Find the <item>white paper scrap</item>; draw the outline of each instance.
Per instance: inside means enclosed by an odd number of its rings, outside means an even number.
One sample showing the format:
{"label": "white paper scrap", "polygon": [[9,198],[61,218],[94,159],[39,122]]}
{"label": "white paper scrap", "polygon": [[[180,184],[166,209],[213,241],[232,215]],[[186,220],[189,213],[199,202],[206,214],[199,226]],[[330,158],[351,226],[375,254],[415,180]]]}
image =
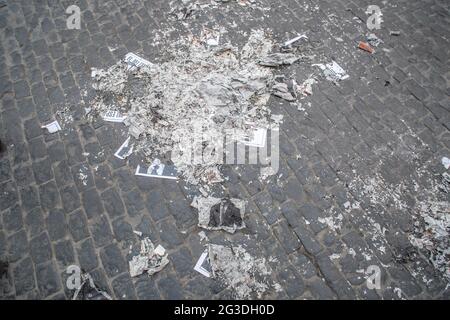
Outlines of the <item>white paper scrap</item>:
{"label": "white paper scrap", "polygon": [[125,57],[124,61],[128,64],[128,68],[129,70],[138,68],[143,66],[147,66],[149,67],[153,65],[151,62],[140,57],[133,53],[128,53]]}
{"label": "white paper scrap", "polygon": [[441,161],[445,168],[446,169],[448,170],[450,167],[450,159],[446,157],[443,157]]}
{"label": "white paper scrap", "polygon": [[208,251],[204,251],[198,260],[194,268],[194,270],[209,278],[211,276],[211,272],[207,269],[210,269],[209,263],[207,260],[208,255]]}
{"label": "white paper scrap", "polygon": [[130,142],[130,137],[127,138],[127,139],[120,147],[116,152],[114,155],[118,158],[122,160],[125,160],[128,156],[132,154],[134,146],[132,145],[131,147],[129,146]]}
{"label": "white paper scrap", "polygon": [[61,128],[57,120],[54,121],[48,124],[41,127],[47,129],[50,134],[55,133],[61,130]]}
{"label": "white paper scrap", "polygon": [[152,164],[152,165],[148,167],[144,166],[138,165],[136,170],[135,175],[149,177],[161,178],[166,179],[177,179],[178,171],[174,165],[168,165],[162,164],[159,159],[155,159]]}
{"label": "white paper scrap", "polygon": [[309,38],[305,35],[304,34],[300,35],[290,40],[286,41],[283,45],[285,47],[286,47],[292,44],[301,39],[307,39]]}
{"label": "white paper scrap", "polygon": [[110,122],[115,122],[119,123],[123,122],[126,118],[126,116],[124,116],[118,111],[112,110],[108,110],[102,115],[102,119],[105,121]]}

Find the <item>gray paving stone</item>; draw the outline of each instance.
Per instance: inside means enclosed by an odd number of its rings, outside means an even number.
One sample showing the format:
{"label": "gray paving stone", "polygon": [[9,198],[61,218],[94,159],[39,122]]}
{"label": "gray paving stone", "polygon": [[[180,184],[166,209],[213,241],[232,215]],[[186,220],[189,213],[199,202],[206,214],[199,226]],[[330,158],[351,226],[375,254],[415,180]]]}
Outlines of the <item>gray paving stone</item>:
{"label": "gray paving stone", "polygon": [[50,210],[59,206],[60,204],[60,199],[57,187],[55,182],[54,181],[50,181],[50,182],[44,184],[40,186],[39,187],[39,192],[41,205],[44,210]]}
{"label": "gray paving stone", "polygon": [[22,228],[23,224],[22,211],[20,207],[16,205],[9,210],[5,211],[3,214],[3,225],[6,230],[14,232],[14,231],[18,231]]}
{"label": "gray paving stone", "polygon": [[47,297],[57,292],[61,289],[61,285],[59,277],[57,271],[56,273],[56,268],[53,263],[49,262],[50,263],[43,264],[36,266],[36,279],[38,288],[40,293],[42,297]]}
{"label": "gray paving stone", "polygon": [[161,298],[160,294],[153,280],[149,277],[139,277],[135,284],[136,291],[137,293],[137,297],[142,300],[160,300]]}
{"label": "gray paving stone", "polygon": [[34,270],[32,261],[29,256],[21,261],[15,266],[13,270],[14,282],[17,296],[21,296],[31,291],[36,288],[36,284],[34,274]]}
{"label": "gray paving stone", "polygon": [[75,186],[71,185],[72,186],[67,186],[61,189],[60,192],[62,202],[64,209],[66,213],[69,213],[76,210],[76,209],[80,208],[81,204],[78,192]]}
{"label": "gray paving stone", "polygon": [[91,232],[93,238],[95,242],[96,246],[101,247],[111,243],[113,239],[113,236],[109,222],[106,216],[102,215],[95,219],[89,224],[89,228]]}
{"label": "gray paving stone", "polygon": [[124,208],[123,202],[118,192],[114,187],[103,192],[101,196],[102,199],[105,207],[105,209],[111,219],[113,219],[119,216],[121,216],[125,214],[125,206]]}
{"label": "gray paving stone", "polygon": [[289,254],[297,250],[301,247],[301,243],[299,239],[292,229],[290,229],[288,225],[285,221],[281,221],[276,225],[274,227],[274,232],[276,236],[285,250],[287,254]]}
{"label": "gray paving stone", "polygon": [[179,283],[178,281],[177,281],[173,278],[169,276],[164,278],[163,278],[158,281],[158,287],[163,298],[166,299],[173,300],[177,300],[184,299],[184,296],[183,289]]}
{"label": "gray paving stone", "polygon": [[113,277],[124,272],[128,271],[128,265],[122,255],[120,250],[116,244],[111,244],[101,249],[100,254],[101,260],[106,273],[109,277]]}
{"label": "gray paving stone", "polygon": [[54,245],[55,258],[60,264],[63,268],[64,269],[71,265],[75,263],[75,258],[73,245],[72,245],[71,241],[67,240],[62,240]]}
{"label": "gray paving stone", "polygon": [[53,173],[50,161],[47,160],[49,159],[45,159],[38,162],[37,161],[33,162],[33,170],[35,178],[36,183],[38,184],[42,184],[47,182],[53,179]]}
{"label": "gray paving stone", "polygon": [[68,223],[69,229],[73,239],[77,242],[86,238],[89,237],[89,233],[87,220],[85,215],[83,211],[81,210],[77,210],[68,217]]}
{"label": "gray paving stone", "polygon": [[45,230],[46,226],[45,225],[44,217],[42,213],[42,209],[38,207],[32,210],[26,214],[25,219],[26,230],[27,230],[30,237],[32,237],[36,236]]}
{"label": "gray paving stone", "polygon": [[28,251],[29,253],[28,241],[26,233],[24,230],[22,230],[12,235],[7,238],[8,248],[8,259],[10,262],[14,262],[18,260],[27,255]]}
{"label": "gray paving stone", "polygon": [[52,250],[50,240],[48,234],[44,232],[39,235],[31,239],[30,240],[30,253],[34,263],[39,264],[48,261],[52,258]]}
{"label": "gray paving stone", "polygon": [[98,266],[97,254],[96,254],[94,245],[92,239],[89,238],[80,243],[78,249],[77,247],[77,252],[78,260],[80,264],[80,266],[84,271],[88,272],[94,269]]}
{"label": "gray paving stone", "polygon": [[130,277],[128,273],[126,273],[117,277],[112,281],[112,285],[114,293],[117,299],[122,300],[135,300],[136,298],[136,294]]}
{"label": "gray paving stone", "polygon": [[54,241],[59,240],[66,236],[68,227],[65,214],[63,210],[58,209],[54,209],[49,211],[46,221],[47,229],[51,240]]}
{"label": "gray paving stone", "polygon": [[100,216],[104,211],[103,205],[97,190],[93,189],[92,189],[85,191],[82,195],[82,201],[84,209],[89,219]]}

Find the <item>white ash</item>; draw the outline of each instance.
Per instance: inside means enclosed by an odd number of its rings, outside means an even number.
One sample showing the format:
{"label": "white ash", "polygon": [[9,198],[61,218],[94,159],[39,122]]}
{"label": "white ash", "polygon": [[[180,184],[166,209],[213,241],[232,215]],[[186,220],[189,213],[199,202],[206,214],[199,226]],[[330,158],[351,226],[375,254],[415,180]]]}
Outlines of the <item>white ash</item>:
{"label": "white ash", "polygon": [[[217,176],[220,160],[223,156],[222,145],[223,138],[232,131],[238,136],[247,135],[254,127],[269,128],[272,121],[270,111],[266,106],[270,95],[270,88],[273,81],[273,68],[262,67],[256,62],[263,57],[267,57],[272,48],[272,43],[260,29],[252,32],[246,44],[240,50],[230,45],[210,47],[195,37],[191,37],[169,45],[169,51],[174,58],[166,62],[143,67],[135,71],[130,71],[124,62],[120,62],[105,70],[93,69],[94,87],[98,94],[92,105],[93,113],[98,114],[113,109],[123,112],[127,117],[125,124],[129,125],[129,132],[135,137],[140,137],[135,150],[143,152],[147,159],[170,154],[171,159],[188,183],[204,185],[222,180]],[[201,159],[201,163],[193,163],[191,159]],[[214,177],[211,182],[211,171]]]}
{"label": "white ash", "polygon": [[279,284],[273,282],[270,278],[272,272],[267,263],[265,258],[256,258],[252,256],[241,246],[228,247],[220,245],[209,244],[209,259],[213,277],[227,286],[231,288],[234,294],[236,299],[248,299],[253,297],[262,298],[265,292],[270,288],[279,289]]}

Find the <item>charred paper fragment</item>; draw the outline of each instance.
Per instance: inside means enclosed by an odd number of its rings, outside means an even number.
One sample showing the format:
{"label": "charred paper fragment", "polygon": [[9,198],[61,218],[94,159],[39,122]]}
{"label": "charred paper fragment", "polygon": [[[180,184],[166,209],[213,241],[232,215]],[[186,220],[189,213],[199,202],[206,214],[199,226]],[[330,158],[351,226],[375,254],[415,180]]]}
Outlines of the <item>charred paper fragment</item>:
{"label": "charred paper fragment", "polygon": [[103,121],[112,122],[122,123],[126,118],[126,116],[122,115],[120,111],[112,110],[107,110],[102,116]]}
{"label": "charred paper fragment", "polygon": [[141,245],[140,254],[133,256],[129,263],[130,273],[131,277],[135,277],[140,275],[146,272],[150,276],[160,271],[169,263],[168,256],[165,249],[160,245],[155,248],[153,242],[148,238],[144,238],[146,239],[141,240]]}
{"label": "charred paper fragment", "polygon": [[346,72],[339,64],[334,61],[332,61],[332,62],[325,65],[323,64],[313,64],[313,66],[318,66],[323,72],[327,80],[331,81],[336,82],[350,78],[349,77],[349,76]]}
{"label": "charred paper fragment", "polygon": [[159,178],[168,179],[177,179],[178,171],[174,165],[166,165],[162,163],[159,159],[155,159],[149,167],[138,165],[136,170],[135,175],[142,176]]}
{"label": "charred paper fragment", "polygon": [[223,230],[233,234],[237,230],[245,228],[244,218],[245,208],[245,201],[238,199],[207,197],[195,197],[191,205],[192,206],[198,209],[198,226],[210,230]]}
{"label": "charred paper fragment", "polygon": [[291,53],[272,53],[260,59],[258,62],[260,65],[270,67],[276,67],[284,65],[290,65],[294,63],[299,60],[299,57],[298,57]]}
{"label": "charred paper fragment", "polygon": [[61,126],[59,124],[56,120],[48,124],[41,127],[41,128],[46,129],[47,129],[50,134],[55,133],[61,130]]}
{"label": "charred paper fragment", "polygon": [[72,300],[112,300],[111,296],[106,292],[97,288],[91,275],[87,273],[83,273],[81,276],[81,281],[82,281],[80,286],[74,293]]}
{"label": "charred paper fragment", "polygon": [[[272,87],[272,93],[273,95],[278,97],[287,101],[294,102],[297,98],[297,96],[295,90],[289,88],[289,84],[287,83],[280,82],[275,84]],[[296,81],[293,80],[289,81],[291,82],[291,83]]]}
{"label": "charred paper fragment", "polygon": [[130,146],[130,137],[128,137],[126,141],[121,145],[114,155],[118,158],[122,160],[124,160],[133,153],[133,145]]}
{"label": "charred paper fragment", "polygon": [[174,17],[178,20],[183,20],[187,19],[200,9],[199,5],[196,1],[192,0],[174,0],[169,3],[171,10],[169,14]]}
{"label": "charred paper fragment", "polygon": [[208,250],[205,250],[200,257],[197,262],[194,268],[194,270],[207,277],[211,277],[211,267],[209,261],[209,257]]}

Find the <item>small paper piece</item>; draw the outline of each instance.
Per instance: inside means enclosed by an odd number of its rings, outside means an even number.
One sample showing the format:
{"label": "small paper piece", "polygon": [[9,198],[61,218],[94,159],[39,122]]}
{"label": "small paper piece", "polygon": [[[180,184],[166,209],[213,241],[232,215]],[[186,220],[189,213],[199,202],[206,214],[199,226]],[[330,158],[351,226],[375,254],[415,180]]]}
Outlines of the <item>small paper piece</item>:
{"label": "small paper piece", "polygon": [[209,261],[209,255],[208,250],[205,250],[200,257],[197,262],[194,268],[194,270],[207,277],[211,277],[211,267]]}
{"label": "small paper piece", "polygon": [[240,140],[238,141],[248,146],[259,147],[257,148],[262,148],[266,146],[267,132],[268,131],[264,128],[257,128],[256,130],[252,132],[250,136]]}
{"label": "small paper piece", "polygon": [[118,158],[122,160],[124,160],[129,156],[132,154],[134,146],[132,145],[131,147],[129,146],[130,142],[130,137],[127,138],[127,139],[120,147],[116,152],[114,155]]}
{"label": "small paper piece", "polygon": [[308,39],[308,37],[307,36],[303,34],[304,35],[300,35],[290,40],[286,41],[283,45],[283,47],[287,47],[301,39]]}
{"label": "small paper piece", "polygon": [[102,116],[103,121],[112,122],[122,123],[126,118],[126,116],[123,116],[119,111],[111,110],[107,110]]}
{"label": "small paper piece", "polygon": [[112,300],[111,296],[105,291],[98,289],[91,275],[87,273],[81,275],[82,284],[76,289],[72,298],[72,300]]}
{"label": "small paper piece", "polygon": [[146,239],[141,240],[141,246],[140,253],[132,257],[133,258],[129,261],[130,275],[131,277],[135,277],[140,275],[145,272],[152,275],[160,271],[169,263],[168,256],[164,248],[159,245],[155,250],[153,243],[149,238],[144,238]]}
{"label": "small paper piece", "polygon": [[159,178],[168,179],[177,179],[178,172],[175,166],[173,165],[168,165],[162,164],[160,160],[159,159],[155,159],[152,164],[152,165],[148,167],[144,166],[138,165],[136,170],[135,175],[142,176]]}
{"label": "small paper piece", "polygon": [[57,120],[54,121],[48,124],[41,127],[47,129],[50,134],[55,133],[61,130],[61,128]]}
{"label": "small paper piece", "polygon": [[327,80],[336,82],[342,80],[348,79],[350,77],[349,76],[346,72],[339,64],[334,61],[332,61],[332,62],[325,65],[323,64],[313,64],[313,66],[317,66],[322,69]]}
{"label": "small paper piece", "polygon": [[450,159],[446,157],[443,157],[441,161],[443,165],[445,168],[446,169],[448,170],[450,167]]}
{"label": "small paper piece", "polygon": [[198,210],[198,226],[205,229],[212,230],[223,230],[233,234],[237,230],[245,228],[244,218],[245,208],[245,201],[238,199],[207,197],[195,197],[191,205]]}
{"label": "small paper piece", "polygon": [[149,67],[153,65],[151,62],[140,57],[133,53],[128,53],[125,57],[125,61],[128,65],[128,70],[134,70],[143,66],[147,66]]}

